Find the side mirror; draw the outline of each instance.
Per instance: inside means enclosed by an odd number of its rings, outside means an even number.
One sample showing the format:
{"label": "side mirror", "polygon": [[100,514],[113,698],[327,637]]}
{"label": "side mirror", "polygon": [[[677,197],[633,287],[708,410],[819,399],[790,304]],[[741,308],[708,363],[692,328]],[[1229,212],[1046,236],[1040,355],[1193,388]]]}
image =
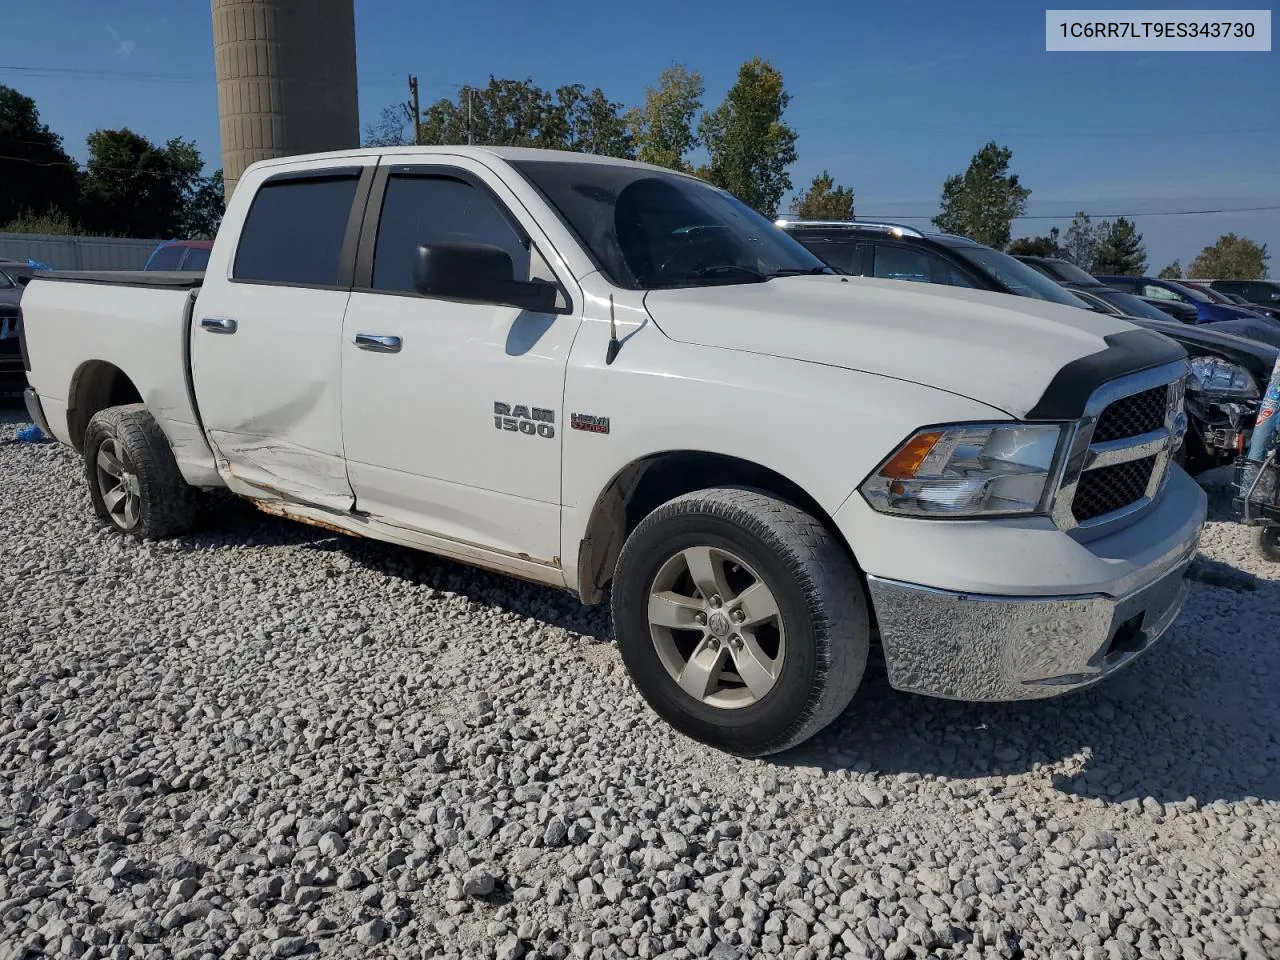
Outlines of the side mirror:
{"label": "side mirror", "polygon": [[512,306],[538,313],[549,313],[555,311],[558,289],[556,285],[543,280],[515,281],[512,259],[506,251],[495,245],[475,243],[421,244],[417,250],[413,276],[416,291],[425,296],[469,302]]}

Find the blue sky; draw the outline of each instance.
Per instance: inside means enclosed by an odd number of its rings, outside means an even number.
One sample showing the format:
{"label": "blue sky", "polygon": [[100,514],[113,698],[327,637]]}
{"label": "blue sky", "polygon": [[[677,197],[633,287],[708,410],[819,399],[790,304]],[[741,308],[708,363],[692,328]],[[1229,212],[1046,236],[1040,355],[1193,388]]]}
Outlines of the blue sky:
{"label": "blue sky", "polygon": [[[575,82],[602,87],[611,98],[633,105],[667,65],[680,62],[704,74],[709,107],[719,102],[743,60],[762,55],[782,71],[793,99],[786,117],[800,136],[792,180],[800,187],[823,168],[856,190],[858,217],[927,217],[935,213],[941,184],[991,138],[1013,149],[1013,168],[1033,191],[1028,214],[1069,217],[1077,208],[1097,215],[1280,205],[1280,53],[1045,53],[1044,5],[1021,2],[856,2],[823,9],[750,0],[732,4],[653,0],[641,5],[575,0],[546,4],[474,1],[467,4],[356,0],[361,124],[375,119],[383,106],[405,96],[407,73],[419,75],[424,105],[466,83],[483,84],[489,75],[531,79],[545,87]],[[64,137],[69,152],[83,160],[85,135],[100,127],[128,126],[158,142],[175,135],[194,139],[211,165],[218,166],[219,143],[209,7],[205,0],[43,0],[7,5],[0,80],[36,98],[44,121]],[[1272,276],[1280,274],[1279,210],[1203,216],[1138,216],[1154,271],[1176,257],[1186,263],[1228,229],[1270,244]],[[1052,219],[1017,221],[1014,235],[1046,232]]]}

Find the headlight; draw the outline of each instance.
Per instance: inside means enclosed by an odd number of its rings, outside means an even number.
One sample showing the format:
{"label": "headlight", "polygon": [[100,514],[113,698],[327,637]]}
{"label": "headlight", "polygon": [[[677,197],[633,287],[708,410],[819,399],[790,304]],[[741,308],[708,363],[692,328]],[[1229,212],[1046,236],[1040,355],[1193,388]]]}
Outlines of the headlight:
{"label": "headlight", "polygon": [[966,517],[1047,512],[1052,494],[1050,479],[1064,431],[1062,425],[1031,425],[1015,423],[963,424],[921,429],[908,438],[860,488],[867,501],[880,512],[929,517]]}
{"label": "headlight", "polygon": [[1244,399],[1256,398],[1259,394],[1257,383],[1249,372],[1241,366],[1216,357],[1200,356],[1191,359],[1191,379],[1187,389],[1191,392],[1207,393]]}

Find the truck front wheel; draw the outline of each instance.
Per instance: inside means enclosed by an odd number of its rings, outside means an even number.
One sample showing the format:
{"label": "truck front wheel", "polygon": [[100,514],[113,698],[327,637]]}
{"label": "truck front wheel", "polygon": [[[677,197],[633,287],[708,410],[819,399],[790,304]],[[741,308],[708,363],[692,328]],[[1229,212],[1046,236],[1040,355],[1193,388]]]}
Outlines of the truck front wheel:
{"label": "truck front wheel", "polygon": [[831,532],[818,520],[793,505],[755,490],[717,487],[671,499],[642,520],[626,541],[617,565],[613,590],[613,620],[621,655],[637,688],[654,710],[684,734],[732,753],[749,756],[778,752],[811,737],[843,712],[860,684],[867,658],[869,630],[866,596],[853,563]]}
{"label": "truck front wheel", "polygon": [[185,532],[193,526],[196,509],[194,490],[183,480],[167,439],[144,404],[133,404],[108,408],[94,415],[87,426],[84,448],[86,476],[95,513],[119,532],[145,539],[159,539]]}

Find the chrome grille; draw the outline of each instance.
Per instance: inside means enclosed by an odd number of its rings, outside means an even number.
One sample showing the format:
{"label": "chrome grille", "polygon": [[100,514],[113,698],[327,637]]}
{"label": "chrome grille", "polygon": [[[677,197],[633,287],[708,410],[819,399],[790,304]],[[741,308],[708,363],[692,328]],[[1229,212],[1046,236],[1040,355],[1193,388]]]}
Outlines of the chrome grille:
{"label": "chrome grille", "polygon": [[1053,520],[1062,529],[1086,528],[1093,532],[1139,514],[1153,503],[1162,488],[1173,452],[1177,449],[1186,421],[1182,410],[1187,363],[1179,362],[1109,381],[1097,389],[1087,404],[1084,416],[1077,422],[1053,509]]}
{"label": "chrome grille", "polygon": [[1082,523],[1121,509],[1137,501],[1145,495],[1156,461],[1155,455],[1085,472],[1081,475],[1072,504],[1072,512],[1077,522]]}
{"label": "chrome grille", "polygon": [[1093,443],[1105,442],[1139,435],[1161,429],[1167,416],[1169,385],[1163,385],[1110,403],[1102,412],[1095,426],[1092,439]]}

